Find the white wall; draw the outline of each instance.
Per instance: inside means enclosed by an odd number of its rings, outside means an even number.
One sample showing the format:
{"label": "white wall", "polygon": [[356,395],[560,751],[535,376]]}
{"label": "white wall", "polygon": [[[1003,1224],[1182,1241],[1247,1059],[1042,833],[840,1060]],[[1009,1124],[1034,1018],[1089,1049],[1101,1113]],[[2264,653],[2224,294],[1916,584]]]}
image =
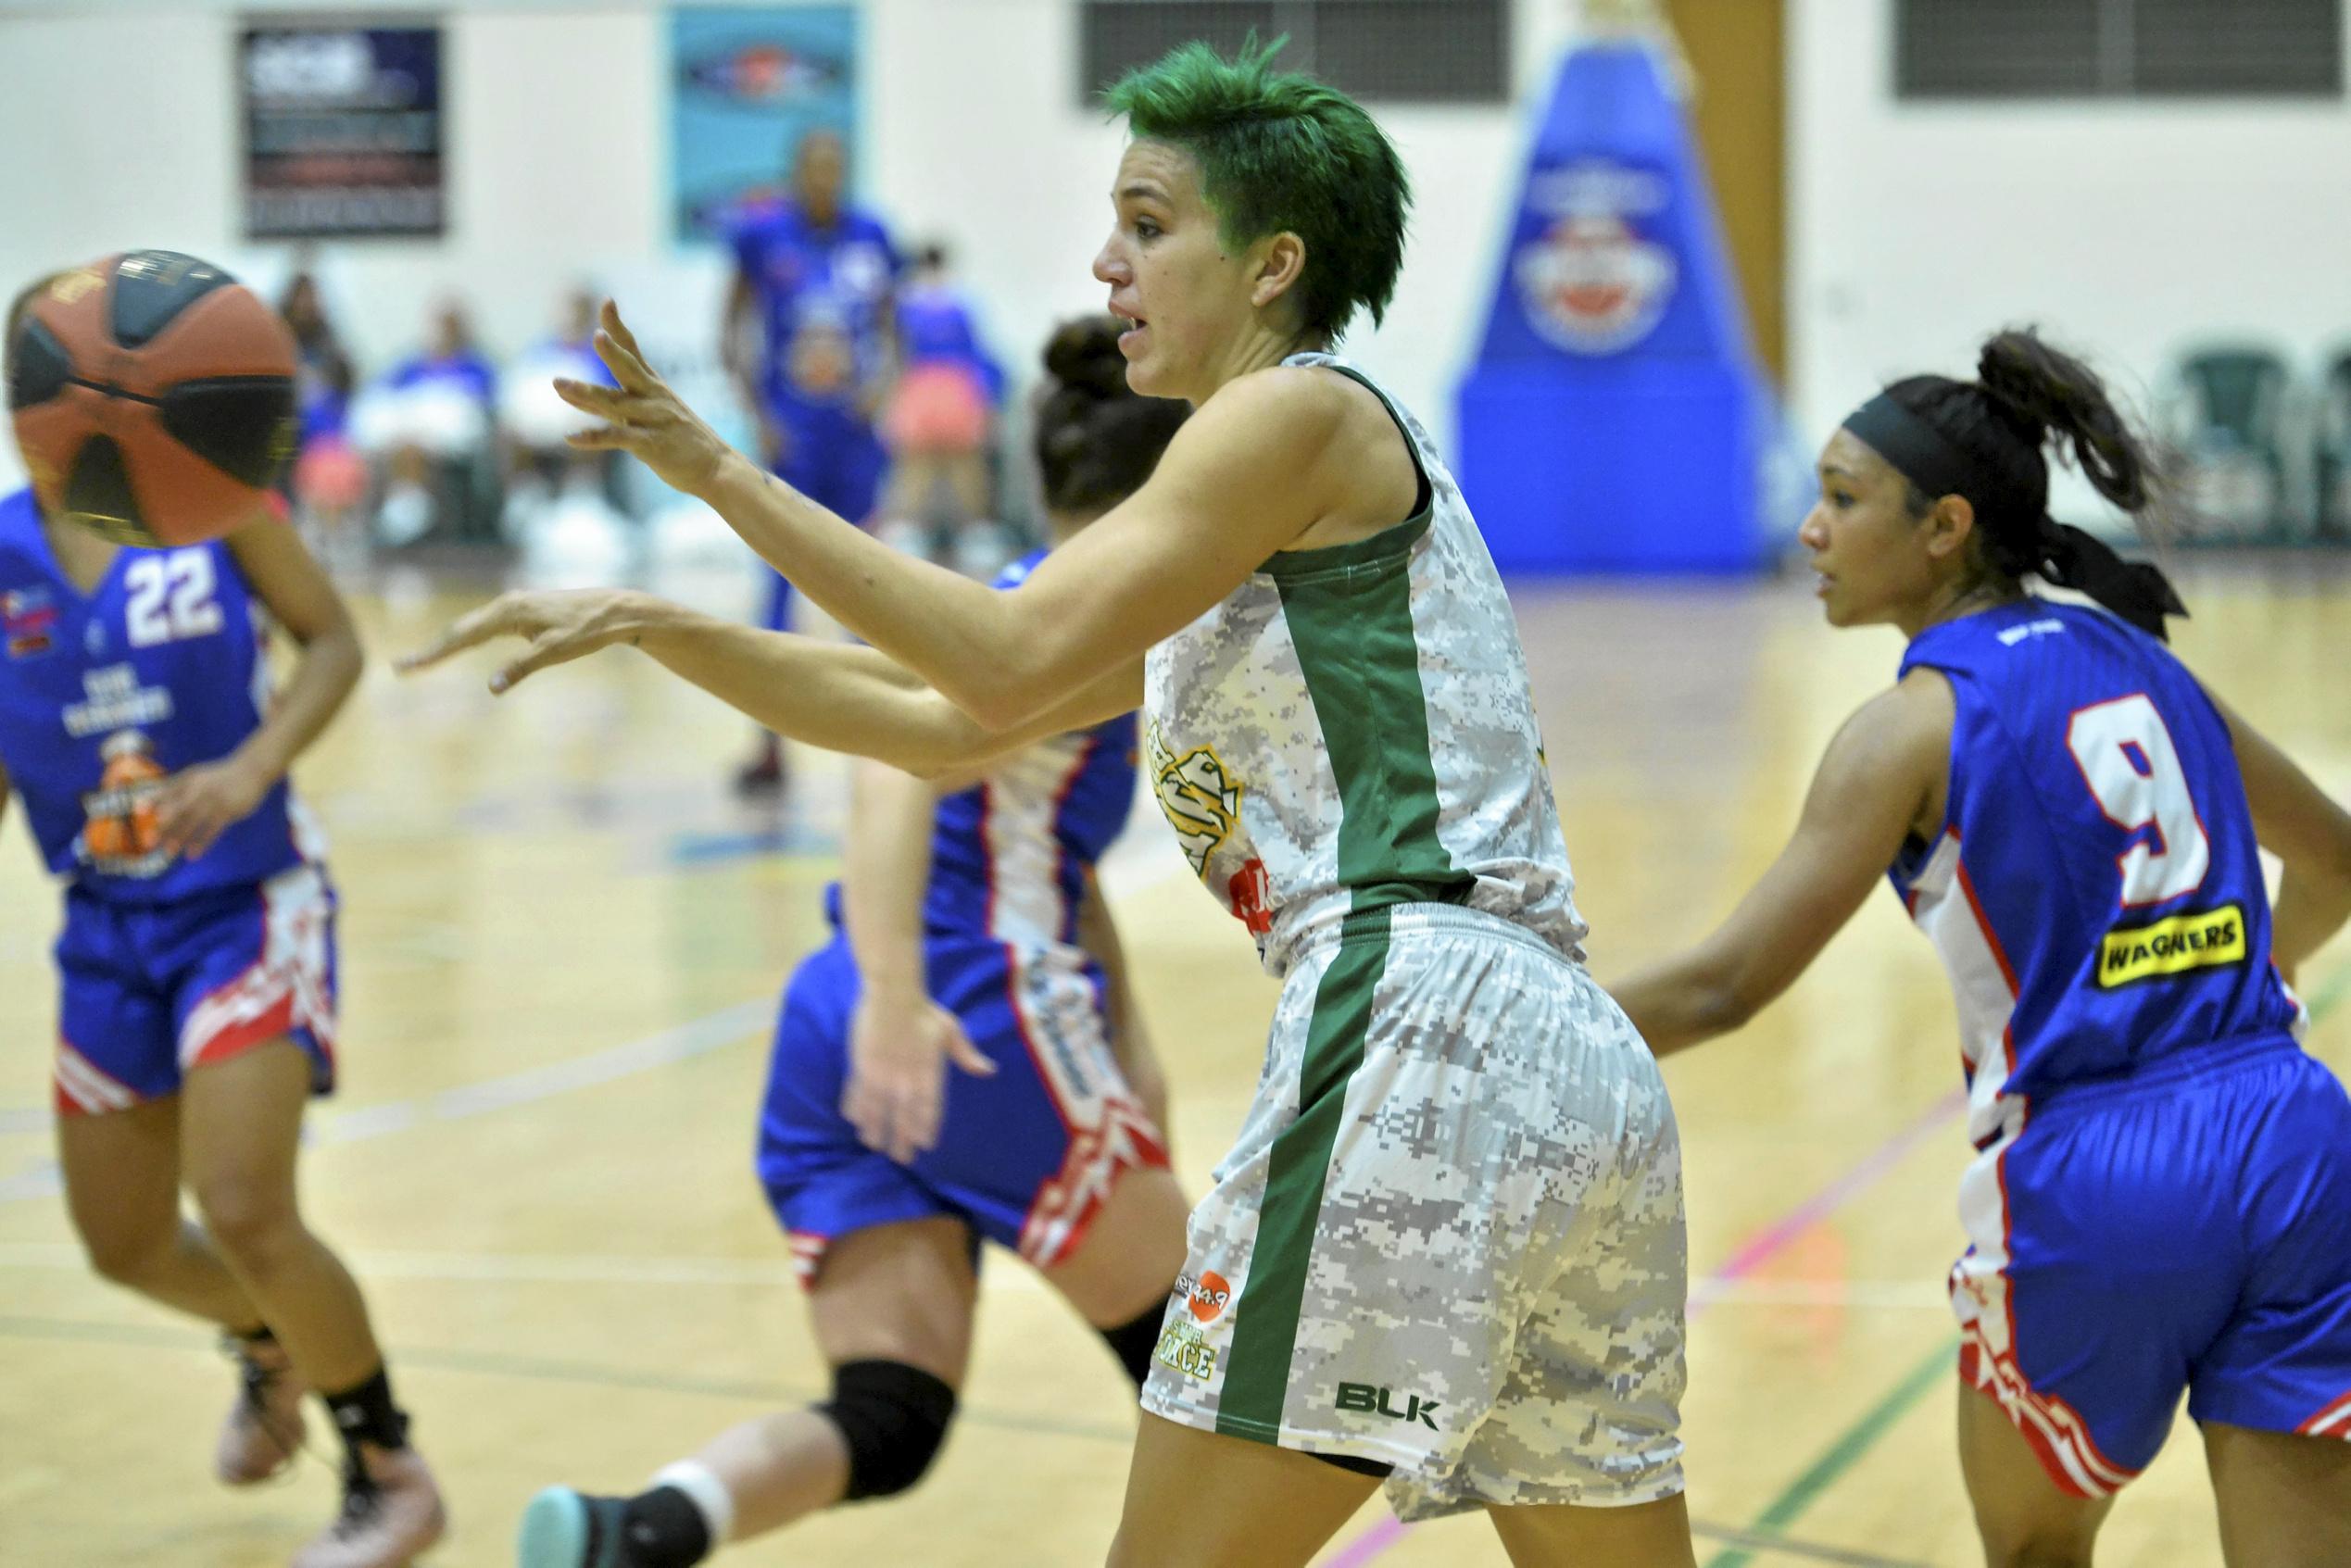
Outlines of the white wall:
{"label": "white wall", "polygon": [[[446,290],[461,292],[492,348],[510,352],[542,332],[557,290],[582,273],[640,281],[667,257],[667,28],[660,6],[521,0],[421,6],[396,0],[371,11],[418,9],[445,18],[451,218],[446,240],[354,242],[327,251],[329,296],[361,358],[377,367],[413,345],[430,304]],[[905,235],[944,234],[956,244],[998,352],[1024,370],[1052,320],[1103,299],[1087,269],[1108,223],[1107,192],[1122,133],[1075,100],[1075,0],[866,0],[862,191]],[[267,287],[284,270],[288,247],[247,248],[240,238],[232,52],[239,18],[294,0],[158,5],[132,0],[83,0],[71,6],[0,1],[0,282],[110,249],[157,245],[213,257]],[[1351,342],[1440,433],[1450,431],[1451,389],[1482,322],[1493,262],[1523,157],[1523,108],[1382,109],[1420,193],[1413,244],[1389,325]],[[1523,89],[1546,87],[1570,12],[1562,0],[1518,0],[1515,59]]]}
{"label": "white wall", "polygon": [[2125,383],[2151,387],[2183,346],[2219,336],[2269,339],[2307,370],[2351,335],[2351,105],[2132,101],[2037,105],[1898,104],[1892,93],[1892,0],[1790,0],[1792,395],[1800,424],[1816,438],[1885,378],[1923,369],[1968,375],[1980,340],[2002,325],[2031,321],[2087,350]]}

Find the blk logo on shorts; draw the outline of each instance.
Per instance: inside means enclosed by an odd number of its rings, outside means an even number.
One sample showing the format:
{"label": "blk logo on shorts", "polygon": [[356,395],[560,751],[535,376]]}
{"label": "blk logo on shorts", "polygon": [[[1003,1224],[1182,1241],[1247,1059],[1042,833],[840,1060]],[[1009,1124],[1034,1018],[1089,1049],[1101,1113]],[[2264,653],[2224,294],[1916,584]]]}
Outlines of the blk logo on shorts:
{"label": "blk logo on shorts", "polygon": [[1438,1401],[1424,1401],[1418,1395],[1407,1394],[1405,1406],[1400,1410],[1393,1405],[1391,1390],[1384,1386],[1342,1382],[1338,1385],[1339,1394],[1337,1404],[1339,1411],[1375,1412],[1393,1420],[1408,1422],[1417,1421],[1433,1431],[1439,1429],[1432,1412],[1440,1407]]}

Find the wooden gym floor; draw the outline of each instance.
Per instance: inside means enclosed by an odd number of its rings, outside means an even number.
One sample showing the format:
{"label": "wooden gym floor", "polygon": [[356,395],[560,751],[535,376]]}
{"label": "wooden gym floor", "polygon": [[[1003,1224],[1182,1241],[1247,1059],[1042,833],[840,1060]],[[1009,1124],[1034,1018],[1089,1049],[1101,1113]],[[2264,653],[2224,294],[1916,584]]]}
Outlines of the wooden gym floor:
{"label": "wooden gym floor", "polygon": [[[547,1481],[625,1490],[729,1423],[820,1392],[786,1250],[749,1173],[748,1148],[774,995],[793,961],[821,938],[816,895],[833,871],[842,775],[831,759],[804,755],[800,803],[785,816],[735,806],[721,785],[748,736],[735,717],[631,655],[609,652],[492,701],[478,666],[402,682],[384,664],[467,599],[413,584],[359,596],[374,663],[348,709],[297,776],[330,827],[343,900],[344,1083],[310,1121],[307,1208],[358,1270],[455,1517],[445,1566],[505,1564],[521,1505]],[[1704,1563],[1959,1565],[1979,1561],[1952,1450],[1954,1334],[1940,1283],[1959,1241],[1953,1193],[1963,1162],[1950,1002],[1933,960],[1890,897],[1876,898],[1797,990],[1746,1032],[1669,1066],[1687,1150],[1694,1295],[1688,1461]],[[1594,960],[1603,980],[1704,932],[1778,849],[1830,729],[1894,670],[1892,633],[1829,633],[1800,585],[1528,588],[1519,604]],[[90,1277],[56,1197],[48,1090],[56,902],[16,825],[0,830],[0,1562],[201,1568],[282,1563],[334,1507],[327,1465],[249,1495],[215,1487],[208,1455],[233,1383],[208,1334]],[[927,1485],[910,1499],[839,1512],[724,1558],[741,1564],[1060,1565],[1099,1562],[1123,1486],[1132,1401],[1106,1354],[1012,1260],[992,1255],[963,1422]],[[1272,993],[1243,936],[1199,891],[1147,805],[1116,856],[1110,883],[1175,1092],[1177,1163],[1195,1192],[1250,1098]],[[2180,645],[2191,662],[2338,795],[2351,797],[2351,707],[2322,675],[2351,644],[2351,577],[2282,560],[2195,564]],[[2114,1512],[2103,1561],[2169,1568],[2219,1562],[2199,1449],[2187,1425]],[[1398,1533],[1375,1502],[1323,1559],[1351,1568],[1502,1563],[1475,1518]],[[2351,944],[2337,944],[2304,979],[2322,1015],[2311,1048],[2351,1071]]]}

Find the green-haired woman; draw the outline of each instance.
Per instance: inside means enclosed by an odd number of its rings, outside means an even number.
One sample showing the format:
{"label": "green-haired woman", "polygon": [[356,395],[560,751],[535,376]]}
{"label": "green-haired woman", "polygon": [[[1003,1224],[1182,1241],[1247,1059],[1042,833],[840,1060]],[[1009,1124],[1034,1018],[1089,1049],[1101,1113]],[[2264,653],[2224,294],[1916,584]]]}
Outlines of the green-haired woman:
{"label": "green-haired woman", "polygon": [[508,633],[534,640],[492,686],[622,640],[802,741],[936,771],[1140,707],[1156,793],[1193,864],[1284,983],[1255,1104],[1189,1225],[1188,1261],[1158,1340],[1113,1563],[1302,1565],[1387,1476],[1391,1502],[1409,1519],[1484,1506],[1516,1562],[1691,1563],[1680,1467],[1685,1255],[1678,1135],[1651,1053],[1582,967],[1578,919],[1518,640],[1501,581],[1427,434],[1366,376],[1327,352],[1359,310],[1381,318],[1399,275],[1409,190],[1394,148],[1357,104],[1250,48],[1235,62],[1189,44],[1110,90],[1133,132],[1112,187],[1116,226],[1096,259],[1135,390],[1195,405],[1146,486],[1000,594],[892,552],[733,453],[649,370],[610,306],[599,342],[619,389],[560,383],[569,400],[609,421],[579,445],[631,450],[675,488],[707,500],[767,560],[872,647],[847,650],[719,626],[630,595],[513,596],[458,625],[428,657]]}

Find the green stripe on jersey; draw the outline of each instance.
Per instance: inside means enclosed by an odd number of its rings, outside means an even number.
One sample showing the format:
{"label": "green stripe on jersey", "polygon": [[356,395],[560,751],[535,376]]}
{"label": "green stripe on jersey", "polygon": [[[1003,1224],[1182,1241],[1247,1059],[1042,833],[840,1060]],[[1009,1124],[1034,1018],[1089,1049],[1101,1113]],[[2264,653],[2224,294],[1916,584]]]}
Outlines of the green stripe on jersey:
{"label": "green stripe on jersey", "polygon": [[1234,1329],[1217,1420],[1218,1433],[1271,1443],[1278,1439],[1307,1273],[1331,1154],[1343,1118],[1347,1085],[1363,1061],[1375,996],[1390,949],[1388,916],[1384,910],[1351,919],[1349,933],[1319,981],[1300,1070],[1299,1116],[1274,1138],[1249,1273],[1233,1311]]}
{"label": "green stripe on jersey", "polygon": [[1460,872],[1438,838],[1440,807],[1411,603],[1410,544],[1394,555],[1276,579],[1289,629],[1342,802],[1336,848],[1336,875],[1356,910],[1405,901],[1457,901],[1475,880]]}

